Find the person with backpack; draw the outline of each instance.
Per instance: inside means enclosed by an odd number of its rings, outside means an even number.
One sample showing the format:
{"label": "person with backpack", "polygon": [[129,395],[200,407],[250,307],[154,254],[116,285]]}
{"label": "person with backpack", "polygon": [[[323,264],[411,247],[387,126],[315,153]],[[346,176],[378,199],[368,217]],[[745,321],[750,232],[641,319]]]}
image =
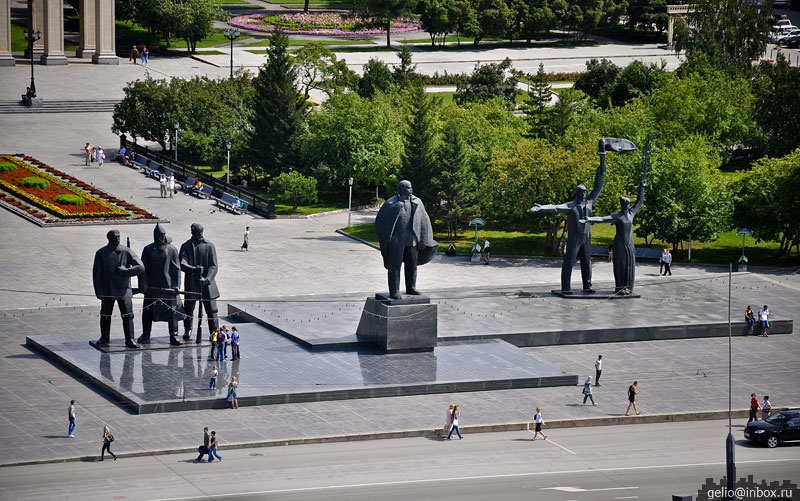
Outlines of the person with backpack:
{"label": "person with backpack", "polygon": [[597,405],[594,401],[593,396],[591,391],[592,383],[592,376],[588,376],[583,388],[582,393],[584,395],[583,400],[583,405],[587,404],[586,403],[587,399],[591,399],[592,405]]}
{"label": "person with backpack", "polygon": [[111,434],[108,426],[104,426],[103,433],[103,444],[101,452],[101,456],[100,461],[104,461],[104,455],[106,451],[113,457],[116,462],[117,457],[110,449],[110,445],[114,440],[114,436]]}
{"label": "person with backpack", "polygon": [[202,462],[204,454],[209,454],[210,436],[209,437],[208,427],[204,427],[204,441],[203,445],[199,446],[198,449],[199,454],[195,462]]}
{"label": "person with backpack", "polygon": [[225,353],[227,344],[227,337],[224,326],[217,332],[217,348],[216,361],[223,361],[227,358]]}
{"label": "person with backpack", "polygon": [[545,441],[548,437],[543,433],[542,428],[545,424],[541,413],[541,408],[537,407],[536,410],[537,411],[534,417],[535,429],[533,440],[536,440],[536,437],[541,433]]}

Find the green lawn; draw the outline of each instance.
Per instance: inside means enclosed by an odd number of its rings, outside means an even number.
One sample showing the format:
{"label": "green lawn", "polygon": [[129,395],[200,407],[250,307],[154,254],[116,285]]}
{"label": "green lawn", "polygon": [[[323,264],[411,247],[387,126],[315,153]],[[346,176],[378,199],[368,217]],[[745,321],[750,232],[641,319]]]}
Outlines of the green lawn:
{"label": "green lawn", "polygon": [[[242,0],[215,0],[214,3],[218,5],[223,6],[227,4],[240,4],[244,5],[245,4],[249,5],[251,4],[248,4]],[[254,8],[257,8],[257,6],[253,5],[250,5]]]}
{"label": "green lawn", "polygon": [[[341,194],[333,195],[325,193],[319,193],[318,197],[319,199],[318,203],[304,206],[300,206],[293,213],[291,205],[281,204],[276,202],[275,209],[277,215],[307,215],[347,208],[347,201]],[[255,186],[257,187],[247,188],[263,198],[276,198],[274,194],[270,193],[266,188]],[[354,206],[358,205],[354,199]]]}
{"label": "green lawn", "polygon": [[193,54],[196,55],[222,55],[229,54],[229,52],[224,52],[217,50],[198,50]]}
{"label": "green lawn", "polygon": [[[431,44],[430,36],[429,38],[423,38],[408,40],[404,40],[400,42],[404,44],[425,43]],[[466,43],[471,44],[475,38],[473,37],[460,36],[460,40],[461,44]],[[454,35],[450,35],[445,38],[445,42],[450,42],[457,43],[459,40],[459,38]],[[488,37],[481,40],[488,41],[493,41],[506,40],[495,37]],[[440,39],[437,39],[437,43],[439,43]]]}
{"label": "green lawn", "polygon": [[[373,45],[375,42],[368,40],[315,40],[293,39],[289,39],[289,46],[304,46],[313,43],[320,43],[325,46],[336,45]],[[268,47],[270,44],[270,39],[262,40],[244,45],[243,47]]]}
{"label": "green lawn", "polygon": [[11,21],[11,51],[22,51],[26,50],[28,46],[28,41],[24,38],[24,33],[27,29],[27,26],[19,23],[15,21]]}
{"label": "green lawn", "polygon": [[[492,244],[492,253],[502,255],[531,255],[552,256],[544,234],[521,231],[481,230],[479,234],[481,244],[484,238],[488,238]],[[692,242],[692,263],[723,264],[732,263],[736,264],[741,253],[741,236],[737,237],[734,230],[723,234],[715,241],[706,243]],[[778,242],[761,242],[757,245],[751,237],[747,239],[745,251],[750,265],[771,266],[795,266],[800,264],[800,258],[793,257],[784,261],[777,258]],[[615,229],[609,224],[594,224],[592,231],[592,245],[610,245],[614,237]],[[344,229],[345,232],[377,245],[377,236],[373,223]],[[464,229],[454,241],[458,252],[469,253],[474,243],[474,230]],[[439,244],[439,250],[444,253],[449,243],[446,234],[441,227],[435,227],[434,235]],[[677,262],[686,262],[687,250],[684,248],[673,253]],[[654,241],[651,248],[670,247],[662,242]],[[643,239],[635,238],[636,246],[644,247]]]}
{"label": "green lawn", "polygon": [[[138,42],[137,43],[151,40],[150,35],[145,29],[128,21],[116,20],[116,26],[117,34]],[[221,31],[215,31],[212,35],[197,43],[197,48],[204,48],[213,47],[221,45],[227,45],[230,43]],[[184,52],[188,52],[186,48],[187,45],[184,39],[173,38],[170,49],[180,53],[182,48]],[[159,46],[166,49],[166,41],[162,39]]]}

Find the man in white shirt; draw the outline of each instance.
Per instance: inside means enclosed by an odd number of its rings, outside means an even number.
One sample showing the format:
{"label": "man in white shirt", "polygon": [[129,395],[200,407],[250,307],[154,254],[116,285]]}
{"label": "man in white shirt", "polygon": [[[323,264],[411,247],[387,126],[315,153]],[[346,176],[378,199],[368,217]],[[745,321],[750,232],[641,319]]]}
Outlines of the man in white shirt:
{"label": "man in white shirt", "polygon": [[490,243],[486,237],[484,241],[483,252],[483,257],[484,263],[485,265],[489,265],[490,248]]}
{"label": "man in white shirt", "polygon": [[168,180],[163,172],[160,176],[159,183],[160,181],[161,198],[166,198],[167,194],[167,184]]}
{"label": "man in white shirt", "polygon": [[602,355],[598,355],[598,359],[595,362],[596,375],[595,380],[595,386],[600,386],[599,380],[602,372]]}
{"label": "man in white shirt", "polygon": [[762,329],[762,333],[764,337],[768,337],[769,321],[768,322],[769,315],[768,306],[764,304],[763,308],[758,313]]}

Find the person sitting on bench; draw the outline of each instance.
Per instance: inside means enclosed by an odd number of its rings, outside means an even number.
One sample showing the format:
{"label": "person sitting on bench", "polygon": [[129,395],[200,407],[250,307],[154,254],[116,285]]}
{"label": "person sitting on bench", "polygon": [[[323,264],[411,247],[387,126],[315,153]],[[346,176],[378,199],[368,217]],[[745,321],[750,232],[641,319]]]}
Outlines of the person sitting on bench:
{"label": "person sitting on bench", "polygon": [[26,93],[23,95],[21,95],[23,104],[26,106],[31,106],[32,104],[32,99],[36,97],[36,94],[30,87],[26,87]]}
{"label": "person sitting on bench", "polygon": [[130,153],[125,146],[121,147],[118,153],[118,158],[121,163],[124,167],[129,165]]}
{"label": "person sitting on bench", "polygon": [[197,194],[199,197],[201,194],[201,189],[203,185],[203,183],[198,179],[196,179],[191,191],[192,194]]}

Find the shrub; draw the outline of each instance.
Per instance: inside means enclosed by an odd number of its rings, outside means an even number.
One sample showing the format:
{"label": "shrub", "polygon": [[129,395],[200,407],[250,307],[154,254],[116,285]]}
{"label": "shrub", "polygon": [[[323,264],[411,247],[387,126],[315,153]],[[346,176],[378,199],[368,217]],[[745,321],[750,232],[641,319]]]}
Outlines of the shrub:
{"label": "shrub", "polygon": [[292,211],[296,210],[300,203],[307,203],[312,204],[317,202],[317,180],[313,178],[307,177],[293,170],[286,173],[282,173],[272,181],[270,188],[272,192],[275,192],[279,201],[283,203],[293,203]]}
{"label": "shrub", "polygon": [[48,189],[50,186],[50,182],[45,179],[35,176],[27,177],[20,180],[19,185],[23,187],[43,189]]}
{"label": "shrub", "polygon": [[59,204],[80,206],[84,204],[84,199],[78,195],[70,194],[62,194],[55,197],[54,201]]}
{"label": "shrub", "polygon": [[17,166],[12,163],[8,162],[0,162],[0,173],[13,171],[17,169]]}

